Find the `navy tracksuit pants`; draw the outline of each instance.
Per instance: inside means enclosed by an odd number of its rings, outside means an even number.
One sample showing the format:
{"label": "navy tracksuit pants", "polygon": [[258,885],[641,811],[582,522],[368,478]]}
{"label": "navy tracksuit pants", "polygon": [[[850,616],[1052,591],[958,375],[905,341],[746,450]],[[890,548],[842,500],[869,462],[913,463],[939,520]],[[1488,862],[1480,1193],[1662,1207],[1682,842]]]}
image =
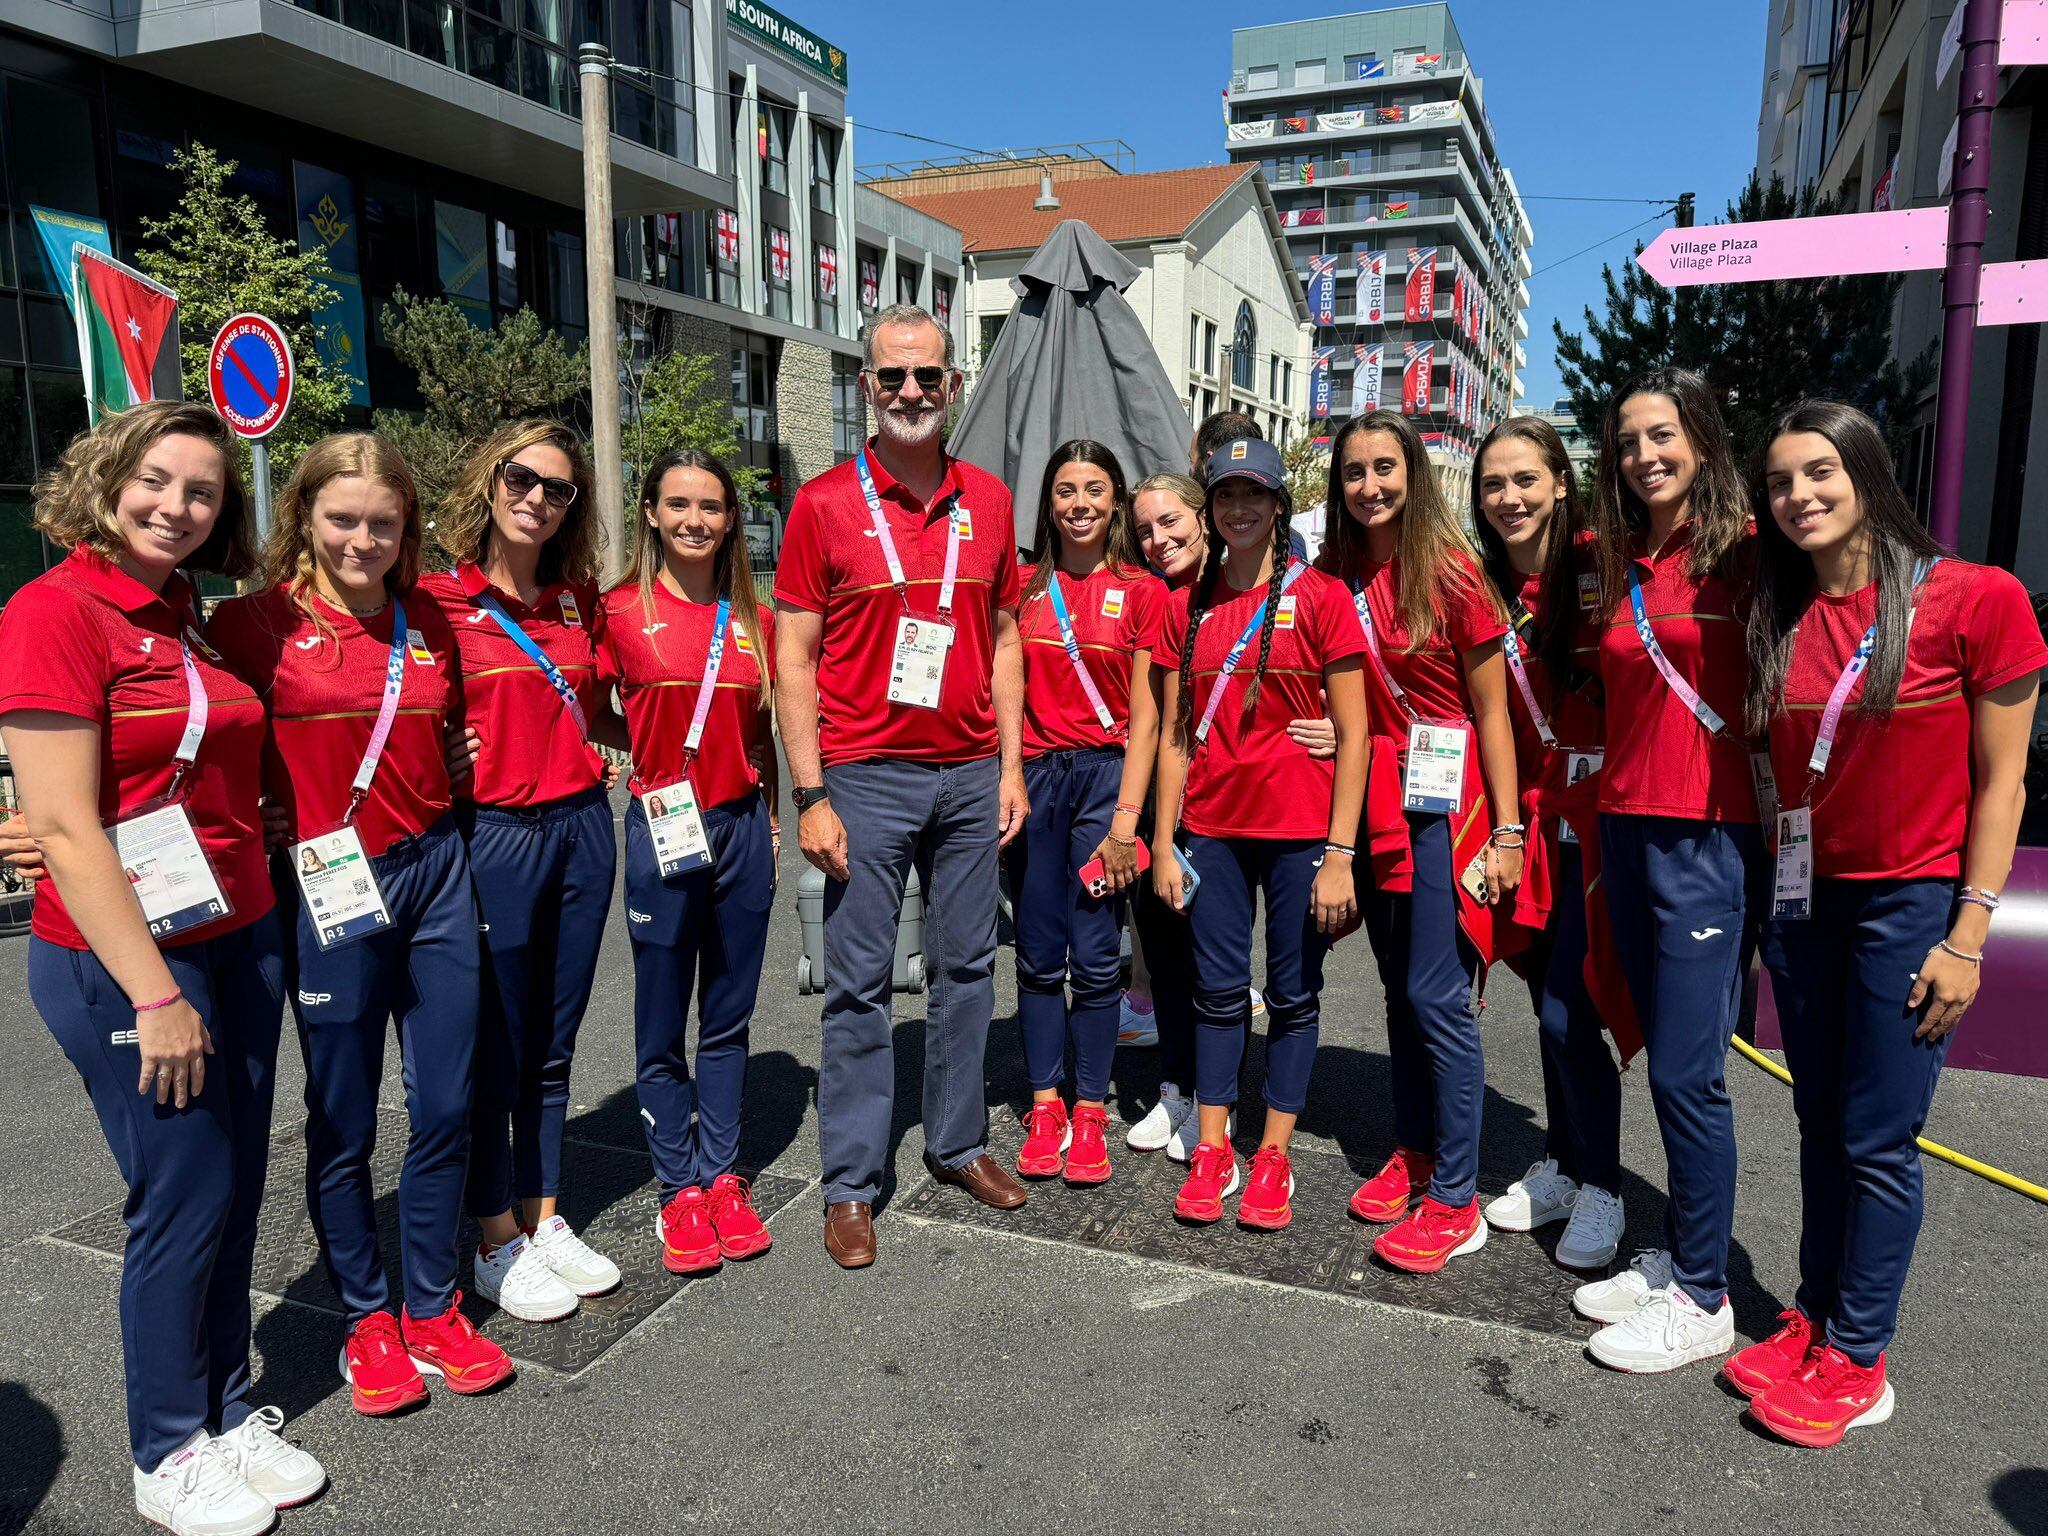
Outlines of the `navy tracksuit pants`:
{"label": "navy tracksuit pants", "polygon": [[1536,996],[1546,1117],[1546,1153],[1567,1176],[1619,1196],[1621,1095],[1618,1070],[1600,1017],[1584,984],[1583,967],[1588,945],[1581,848],[1575,842],[1558,843],[1548,949]]}
{"label": "navy tracksuit pants", "polygon": [[417,1319],[446,1313],[454,1298],[466,1168],[479,984],[477,912],[464,846],[451,814],[371,860],[393,926],[323,953],[298,898],[296,883],[282,860],[274,864],[274,879],[296,922],[290,937],[292,1001],[307,1069],[307,1203],[327,1268],[350,1322],[392,1307],[377,1231],[370,1165],[375,1144],[387,1022],[396,1021],[410,1131],[398,1192],[406,1310]]}
{"label": "navy tracksuit pants", "polygon": [[[663,1202],[687,1186],[705,1187],[737,1163],[750,1024],[758,992],[774,889],[774,865],[767,807],[758,792],[702,811],[713,864],[666,880],[661,877],[641,801],[635,796],[626,819],[625,899],[634,963],[638,1101]],[[687,1050],[688,1015],[693,986],[697,994],[699,1024],[694,1081]]]}
{"label": "navy tracksuit pants", "polygon": [[1028,1074],[1034,1090],[1055,1089],[1064,1081],[1066,1056],[1071,1047],[1077,1100],[1103,1101],[1108,1090],[1117,1037],[1120,994],[1120,897],[1096,898],[1084,889],[1076,876],[1109,831],[1121,782],[1123,749],[1107,748],[1050,752],[1024,762],[1024,773],[1031,809],[1025,828],[1008,852],[1013,882],[1018,1007]]}
{"label": "navy tracksuit pants", "polygon": [[1650,1092],[1667,1158],[1666,1244],[1672,1254],[1675,1281],[1708,1312],[1725,1300],[1737,1167],[1733,1118],[1724,1063],[1739,1011],[1763,861],[1757,826],[1605,812],[1599,817],[1608,906],[1617,954],[1641,1026]]}
{"label": "navy tracksuit pants", "polygon": [[204,1088],[182,1111],[136,1091],[141,1062],[132,1003],[93,954],[31,938],[27,972],[32,1001],[82,1079],[128,1190],[123,1212],[127,1228],[119,1302],[130,1443],[136,1465],[149,1472],[201,1427],[225,1433],[249,1417],[250,1285],[258,1217],[268,1163],[275,1062],[281,1028],[284,969],[277,916],[272,913],[225,935],[161,951],[178,987],[208,1028],[214,1050],[204,1061]]}
{"label": "navy tracksuit pants", "polygon": [[1319,999],[1330,938],[1317,929],[1310,898],[1323,851],[1323,840],[1218,839],[1188,833],[1184,847],[1201,883],[1187,914],[1193,959],[1197,1101],[1211,1106],[1236,1104],[1240,1070],[1251,1021],[1250,989],[1255,897],[1263,890],[1265,905],[1267,1030],[1265,1101],[1270,1110],[1299,1115],[1304,1107],[1319,1037]]}
{"label": "navy tracksuit pants", "polygon": [[469,1210],[480,1218],[505,1213],[518,1200],[546,1199],[560,1194],[562,1150],[575,1042],[591,993],[616,867],[616,844],[610,802],[602,787],[535,807],[466,806],[459,811],[480,915],[483,984],[480,1002],[468,1192]]}
{"label": "navy tracksuit pants", "polygon": [[1191,1095],[1196,1078],[1192,945],[1188,916],[1173,911],[1155,895],[1150,869],[1138,879],[1131,906],[1133,932],[1144,956],[1158,1034],[1160,1079]]}
{"label": "navy tracksuit pants", "polygon": [[1479,957],[1460,927],[1448,816],[1410,812],[1408,816],[1413,884],[1410,892],[1362,891],[1365,922],[1386,998],[1396,1144],[1434,1158],[1429,1198],[1461,1210],[1476,1199],[1484,1087],[1484,1064],[1472,984]]}
{"label": "navy tracksuit pants", "polygon": [[1771,922],[1764,941],[1800,1129],[1802,1213],[1798,1307],[1843,1353],[1864,1366],[1874,1365],[1894,1335],[1898,1307],[1922,1217],[1922,1168],[1917,1145],[1951,1035],[1936,1043],[1913,1038],[1921,1016],[1904,1005],[1918,961],[1948,932],[1954,911],[1955,883],[1936,879],[1875,881],[1820,878],[1815,881],[1809,920]]}

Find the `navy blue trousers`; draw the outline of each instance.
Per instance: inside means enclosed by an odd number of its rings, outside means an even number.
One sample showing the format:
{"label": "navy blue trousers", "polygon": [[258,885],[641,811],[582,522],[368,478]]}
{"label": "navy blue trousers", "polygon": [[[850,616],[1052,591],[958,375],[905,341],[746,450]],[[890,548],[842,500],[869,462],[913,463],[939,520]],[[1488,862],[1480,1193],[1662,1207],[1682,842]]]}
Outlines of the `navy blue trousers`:
{"label": "navy blue trousers", "polygon": [[201,1427],[225,1433],[249,1417],[250,1286],[257,1221],[266,1176],[284,983],[278,919],[274,913],[220,937],[161,950],[178,988],[206,1024],[214,1050],[204,1061],[205,1085],[183,1111],[136,1091],[141,1066],[133,1005],[94,955],[31,938],[27,972],[32,1001],[82,1079],[127,1188],[119,1311],[131,1452],[137,1466],[150,1471]]}
{"label": "navy blue trousers", "polygon": [[298,897],[296,883],[282,859],[272,866],[281,904],[292,908],[287,940],[294,1011],[306,1066],[308,1206],[328,1271],[350,1322],[392,1306],[378,1235],[370,1167],[376,1139],[387,1022],[396,1024],[410,1132],[397,1193],[406,1309],[416,1319],[440,1316],[453,1302],[466,1170],[479,984],[478,917],[464,846],[451,815],[393,846],[372,861],[393,924],[389,929],[322,953]]}
{"label": "navy blue trousers", "polygon": [[1951,1035],[1936,1043],[1913,1038],[1921,1014],[1905,1006],[1917,963],[1951,927],[1956,886],[1949,880],[1866,881],[1822,878],[1815,881],[1810,919],[1770,923],[1765,948],[1799,1123],[1802,1191],[1799,1308],[1844,1353],[1861,1365],[1872,1366],[1890,1343],[1923,1211],[1921,1158],[1917,1147]]}
{"label": "navy blue trousers", "polygon": [[1717,1310],[1726,1295],[1737,1167],[1733,1114],[1725,1077],[1725,1058],[1739,1013],[1762,856],[1758,827],[1676,818],[1602,813],[1600,823],[1607,902],[1617,953],[1643,1035],[1648,1082],[1667,1161],[1666,1244],[1673,1256],[1674,1278],[1704,1309]]}
{"label": "navy blue trousers", "polygon": [[[758,792],[701,812],[714,863],[665,881],[661,876],[640,799],[635,796],[626,820],[625,900],[635,973],[635,1027],[638,1103],[664,1202],[685,1187],[708,1185],[737,1162],[751,1017],[755,1007],[772,904],[774,869],[767,805]],[[694,1080],[687,1050],[688,1015],[693,988],[697,994],[698,1032]]]}
{"label": "navy blue trousers", "polygon": [[1588,946],[1581,849],[1576,843],[1559,843],[1556,861],[1547,954],[1536,997],[1546,1118],[1546,1153],[1567,1176],[1619,1196],[1621,1175],[1620,1144],[1621,1099],[1619,1073],[1601,1019],[1584,984],[1583,965]]}
{"label": "navy blue trousers", "polygon": [[1124,754],[1118,747],[1049,753],[1024,762],[1024,773],[1031,810],[1023,832],[1008,851],[1012,878],[1019,1015],[1028,1074],[1034,1090],[1054,1089],[1064,1080],[1068,1049],[1072,1050],[1076,1099],[1102,1102],[1108,1090],[1117,1036],[1120,993],[1120,897],[1096,898],[1083,889],[1076,876],[1109,831],[1120,786]]}
{"label": "navy blue trousers", "polygon": [[616,870],[616,846],[610,803],[602,787],[534,808],[467,806],[459,810],[480,914],[482,973],[468,1190],[469,1210],[478,1217],[497,1216],[520,1201],[558,1196],[574,1046],[590,996]]}
{"label": "navy blue trousers", "polygon": [[1407,818],[1412,852],[1412,888],[1409,892],[1362,891],[1363,915],[1385,994],[1396,1144],[1434,1157],[1429,1196],[1443,1204],[1462,1209],[1476,1199],[1484,1088],[1484,1064],[1472,984],[1479,957],[1460,929],[1448,818],[1439,814],[1410,813]]}
{"label": "navy blue trousers", "polygon": [[1188,913],[1194,976],[1196,1094],[1199,1104],[1234,1105],[1239,1093],[1239,1074],[1251,1022],[1250,989],[1255,897],[1263,890],[1265,906],[1267,1031],[1265,1101],[1269,1109],[1298,1115],[1304,1107],[1319,1037],[1319,998],[1330,939],[1315,926],[1311,892],[1323,850],[1322,840],[1217,839],[1187,833],[1184,845],[1201,883]]}

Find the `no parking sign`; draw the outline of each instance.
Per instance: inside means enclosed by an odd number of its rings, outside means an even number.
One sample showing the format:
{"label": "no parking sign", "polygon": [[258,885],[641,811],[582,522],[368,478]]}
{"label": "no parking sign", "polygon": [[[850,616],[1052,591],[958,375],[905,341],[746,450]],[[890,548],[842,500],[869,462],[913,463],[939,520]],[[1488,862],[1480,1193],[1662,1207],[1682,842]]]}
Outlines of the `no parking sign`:
{"label": "no parking sign", "polygon": [[208,380],[212,404],[238,436],[259,440],[274,431],[285,415],[291,396],[294,370],[289,346],[279,326],[260,314],[244,313],[230,318],[215,336],[209,353]]}

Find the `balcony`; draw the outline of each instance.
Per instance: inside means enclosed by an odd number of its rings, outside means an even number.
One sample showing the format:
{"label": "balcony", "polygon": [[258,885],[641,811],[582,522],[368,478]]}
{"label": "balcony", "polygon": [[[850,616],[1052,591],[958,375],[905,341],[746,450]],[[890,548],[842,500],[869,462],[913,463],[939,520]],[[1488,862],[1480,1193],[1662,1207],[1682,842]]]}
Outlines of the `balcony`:
{"label": "balcony", "polygon": [[1285,83],[1253,90],[1249,84],[1249,71],[1241,71],[1232,81],[1228,96],[1231,103],[1261,104],[1291,100],[1322,101],[1333,95],[1343,96],[1390,87],[1412,88],[1419,80],[1460,80],[1467,72],[1467,57],[1459,52],[1447,51],[1437,56],[1440,62],[1432,69],[1401,68],[1407,61],[1393,58],[1380,61],[1385,72],[1374,78],[1344,78],[1341,74],[1341,61],[1331,61],[1339,66],[1340,76],[1312,84]]}

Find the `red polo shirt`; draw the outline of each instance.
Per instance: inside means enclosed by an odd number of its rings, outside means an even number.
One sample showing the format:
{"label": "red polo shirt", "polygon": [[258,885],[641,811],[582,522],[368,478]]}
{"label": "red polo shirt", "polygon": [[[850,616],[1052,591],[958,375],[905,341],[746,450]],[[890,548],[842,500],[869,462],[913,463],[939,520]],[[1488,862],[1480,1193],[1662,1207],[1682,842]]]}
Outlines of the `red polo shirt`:
{"label": "red polo shirt", "polygon": [[[706,669],[716,605],[693,604],[656,581],[649,606],[634,582],[604,594],[597,656],[602,686],[619,690],[631,740],[634,771],[628,788],[636,795],[685,777],[685,745]],[[717,683],[696,758],[687,771],[700,805],[710,807],[738,799],[759,788],[760,777],[749,756],[765,744],[772,750],[769,719],[758,689],[764,672],[773,677],[773,613],[761,606],[762,655],[752,651],[737,613],[731,614]]]}
{"label": "red polo shirt", "polygon": [[[1113,719],[1115,730],[1105,733],[1066,652],[1048,589],[1021,605],[1019,620],[1025,667],[1023,754],[1028,758],[1054,751],[1119,746],[1127,735],[1131,675],[1135,653],[1151,649],[1167,594],[1164,582],[1140,569],[1115,570],[1107,566],[1085,578],[1059,577],[1061,591],[1084,663]],[[1033,571],[1029,567],[1021,575],[1027,587]]]}
{"label": "red polo shirt", "polygon": [[[324,633],[285,590],[276,588],[221,602],[207,628],[207,637],[269,702],[272,738],[264,762],[265,791],[288,811],[295,840],[338,828],[350,804],[352,785],[379,714],[395,618],[393,604],[365,620],[313,597],[327,628]],[[368,855],[375,857],[399,840],[432,827],[451,807],[443,734],[448,714],[460,701],[460,681],[452,636],[437,604],[416,592],[405,602],[409,634],[399,707],[381,760],[353,824]]]}
{"label": "red polo shirt", "polygon": [[[1258,661],[1258,635],[1246,647],[1206,739],[1189,766],[1181,823],[1199,835],[1283,840],[1327,837],[1334,780],[1334,762],[1314,760],[1286,731],[1290,720],[1322,716],[1324,668],[1364,651],[1362,638],[1342,584],[1308,569],[1299,576],[1276,612],[1271,650],[1256,705],[1248,717],[1241,706]],[[1199,724],[1225,657],[1267,594],[1264,587],[1239,593],[1219,577],[1211,604],[1196,632],[1190,729]],[[1186,641],[1192,592],[1186,588],[1167,597],[1160,664],[1177,667]]]}
{"label": "red polo shirt", "polygon": [[1654,558],[1641,554],[1642,540],[1634,540],[1630,553],[1652,630],[1674,669],[1728,725],[1723,736],[1713,737],[1665,682],[1636,633],[1627,587],[1614,596],[1601,636],[1600,661],[1607,707],[1607,739],[1598,810],[1740,824],[1758,822],[1754,780],[1740,731],[1748,674],[1745,626],[1754,557],[1753,537],[1737,551],[1743,575],[1734,581],[1689,574],[1694,529],[1689,523],[1677,529]]}
{"label": "red polo shirt", "polygon": [[1019,576],[1010,496],[1003,483],[973,465],[947,457],[944,478],[928,508],[892,478],[870,447],[867,461],[906,577],[909,616],[936,619],[952,508],[965,519],[951,616],[956,633],[945,667],[939,709],[889,703],[887,692],[898,619],[906,615],[872,524],[853,460],[839,465],[802,486],[790,511],[774,591],[776,601],[822,615],[823,631],[817,678],[820,743],[824,765],[889,757],[949,764],[987,758],[999,751],[992,692],[994,613],[1019,603]]}
{"label": "red polo shirt", "polygon": [[[1823,877],[1861,879],[1955,878],[1961,875],[1973,784],[1971,702],[2048,664],[2048,654],[2027,591],[2013,575],[1998,569],[1944,557],[1920,587],[1896,709],[1881,721],[1864,718],[1856,708],[1869,674],[1854,684],[1830,755],[1829,768],[1811,794],[1814,872]],[[1770,723],[1770,746],[1781,799],[1787,806],[1799,804],[1822,714],[1837,681],[1877,611],[1875,583],[1843,598],[1815,592],[1796,629],[1781,710]]]}
{"label": "red polo shirt", "polygon": [[[1457,577],[1438,594],[1438,628],[1426,646],[1413,644],[1399,612],[1399,559],[1381,563],[1365,561],[1349,580],[1362,584],[1386,669],[1405,691],[1410,706],[1426,721],[1471,724],[1473,711],[1463,663],[1463,652],[1501,637],[1508,627],[1486,579],[1464,555],[1457,558]],[[1410,715],[1383,682],[1378,669],[1368,661],[1365,670],[1368,705],[1375,735],[1393,744],[1393,749],[1404,756]],[[1351,613],[1353,627],[1363,634],[1354,603]]]}
{"label": "red polo shirt", "polygon": [[1533,651],[1545,616],[1541,573],[1523,577],[1517,596],[1533,622],[1521,631],[1525,669],[1539,707],[1544,711],[1559,746],[1554,752],[1544,746],[1519,688],[1510,676],[1510,716],[1516,735],[1519,783],[1525,793],[1533,788],[1549,791],[1563,789],[1568,752],[1600,750],[1604,729],[1602,698],[1597,672],[1599,636],[1597,586],[1581,587],[1581,579],[1593,575],[1590,543],[1582,538],[1579,556],[1566,571],[1566,601],[1570,603],[1571,651],[1578,686],[1560,690],[1554,686],[1545,661]]}
{"label": "red polo shirt", "polygon": [[[480,594],[494,590],[476,565],[467,562],[451,572],[430,573],[417,583],[420,596],[439,605],[454,639],[461,670],[464,720],[477,731],[481,745],[468,795],[481,804],[523,807],[544,804],[582,793],[602,781],[602,762],[538,666],[475,600]],[[595,584],[558,582],[544,588],[530,610],[510,593],[495,592],[501,607],[564,675],[589,720],[601,707],[593,631],[599,599]]]}
{"label": "red polo shirt", "polygon": [[[100,727],[98,789],[100,819],[109,827],[151,806],[169,787],[188,712],[188,692],[179,641],[180,629],[198,614],[194,592],[182,577],[173,576],[162,597],[82,544],[65,561],[18,590],[0,614],[0,719],[14,711],[47,711],[91,721]],[[191,651],[209,703],[208,727],[180,797],[231,911],[227,916],[170,937],[164,948],[189,944],[246,926],[272,909],[274,899],[264,857],[258,804],[265,725],[263,705],[248,683],[209,650],[196,646]],[[31,932],[47,941],[72,949],[88,949],[52,880],[38,886]]]}

